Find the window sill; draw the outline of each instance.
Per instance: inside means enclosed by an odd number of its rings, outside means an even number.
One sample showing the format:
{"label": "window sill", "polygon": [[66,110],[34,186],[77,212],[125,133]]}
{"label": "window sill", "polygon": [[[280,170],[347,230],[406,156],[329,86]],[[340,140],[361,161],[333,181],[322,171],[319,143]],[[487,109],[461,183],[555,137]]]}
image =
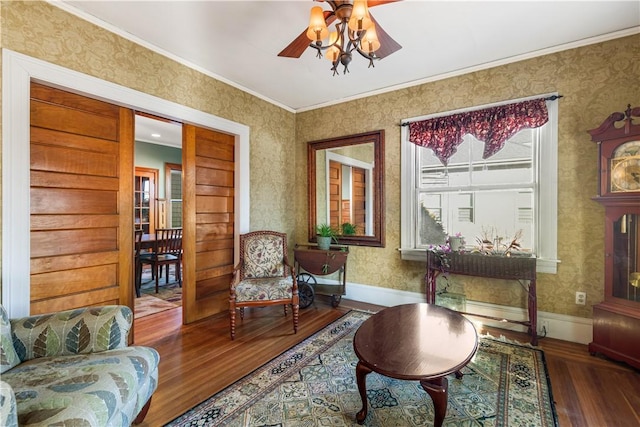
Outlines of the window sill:
{"label": "window sill", "polygon": [[[409,261],[417,261],[426,263],[426,249],[407,249],[399,248],[402,260]],[[538,258],[536,262],[536,273],[557,274],[557,264],[561,261],[557,260],[554,260]]]}

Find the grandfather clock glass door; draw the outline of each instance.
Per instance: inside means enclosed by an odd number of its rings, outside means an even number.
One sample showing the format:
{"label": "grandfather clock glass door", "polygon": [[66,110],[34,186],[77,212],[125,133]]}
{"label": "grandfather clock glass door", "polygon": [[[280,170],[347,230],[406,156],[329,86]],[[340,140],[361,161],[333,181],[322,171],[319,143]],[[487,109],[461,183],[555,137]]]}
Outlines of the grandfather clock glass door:
{"label": "grandfather clock glass door", "polygon": [[612,295],[613,297],[628,301],[640,302],[640,254],[638,250],[640,239],[640,227],[637,226],[640,219],[640,215],[636,214],[624,214],[613,225],[613,242],[614,246],[613,255],[613,262]]}
{"label": "grandfather clock glass door", "polygon": [[157,170],[153,169],[136,167],[135,170],[134,195],[134,228],[143,230],[144,234],[151,234],[155,233],[155,206],[156,194]]}

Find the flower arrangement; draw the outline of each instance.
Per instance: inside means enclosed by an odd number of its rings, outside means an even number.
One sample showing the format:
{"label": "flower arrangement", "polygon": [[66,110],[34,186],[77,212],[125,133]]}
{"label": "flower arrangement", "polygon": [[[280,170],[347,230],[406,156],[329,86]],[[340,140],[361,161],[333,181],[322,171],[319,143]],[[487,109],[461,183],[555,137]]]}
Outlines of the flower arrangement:
{"label": "flower arrangement", "polygon": [[519,251],[521,247],[520,241],[524,231],[521,229],[515,232],[512,238],[506,238],[498,235],[494,226],[487,230],[483,227],[481,237],[476,237],[476,241],[479,246],[471,252],[478,252],[487,255],[511,256],[515,251]]}
{"label": "flower arrangement", "polygon": [[453,236],[447,236],[447,241],[452,251],[463,251],[465,246],[466,242],[460,231]]}
{"label": "flower arrangement", "polygon": [[[464,250],[465,240],[461,233],[456,233],[453,237],[448,235],[446,237],[445,244],[433,245],[429,245],[427,250],[433,253],[438,258],[440,266],[440,270],[445,278],[447,278],[450,267],[450,261],[448,255],[453,252],[463,252]],[[452,241],[456,242],[452,247]]]}

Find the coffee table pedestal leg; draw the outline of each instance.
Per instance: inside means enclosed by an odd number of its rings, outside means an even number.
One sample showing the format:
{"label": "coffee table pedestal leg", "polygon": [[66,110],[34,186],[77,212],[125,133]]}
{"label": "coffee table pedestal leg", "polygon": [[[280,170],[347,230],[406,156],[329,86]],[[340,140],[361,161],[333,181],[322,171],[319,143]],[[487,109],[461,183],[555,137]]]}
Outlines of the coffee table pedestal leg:
{"label": "coffee table pedestal leg", "polygon": [[434,418],[434,427],[438,427],[442,426],[446,414],[448,394],[448,381],[446,377],[443,377],[430,380],[421,380],[420,384],[430,396],[434,404],[435,417]]}
{"label": "coffee table pedestal leg", "polygon": [[359,425],[363,423],[367,415],[368,410],[367,405],[366,382],[366,377],[372,370],[367,367],[360,362],[357,363],[356,370],[356,376],[357,384],[359,392],[362,402],[362,408],[356,415],[356,420]]}

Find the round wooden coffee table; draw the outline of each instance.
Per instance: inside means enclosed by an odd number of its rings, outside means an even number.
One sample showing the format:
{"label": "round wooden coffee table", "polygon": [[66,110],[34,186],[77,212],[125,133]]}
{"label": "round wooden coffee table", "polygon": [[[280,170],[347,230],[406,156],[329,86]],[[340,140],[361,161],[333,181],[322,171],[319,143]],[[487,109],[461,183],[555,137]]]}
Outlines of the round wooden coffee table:
{"label": "round wooden coffee table", "polygon": [[395,306],[383,309],[365,321],[356,332],[353,343],[355,352],[359,360],[356,369],[357,384],[362,401],[362,408],[356,415],[357,422],[362,425],[367,415],[366,377],[371,371],[393,378],[405,380],[417,380],[433,400],[435,412],[434,426],[438,427],[442,425],[447,409],[448,382],[446,376],[453,373],[461,377],[460,371],[472,358],[478,347],[477,333],[472,323],[460,314],[445,308],[425,303],[419,303]]}

